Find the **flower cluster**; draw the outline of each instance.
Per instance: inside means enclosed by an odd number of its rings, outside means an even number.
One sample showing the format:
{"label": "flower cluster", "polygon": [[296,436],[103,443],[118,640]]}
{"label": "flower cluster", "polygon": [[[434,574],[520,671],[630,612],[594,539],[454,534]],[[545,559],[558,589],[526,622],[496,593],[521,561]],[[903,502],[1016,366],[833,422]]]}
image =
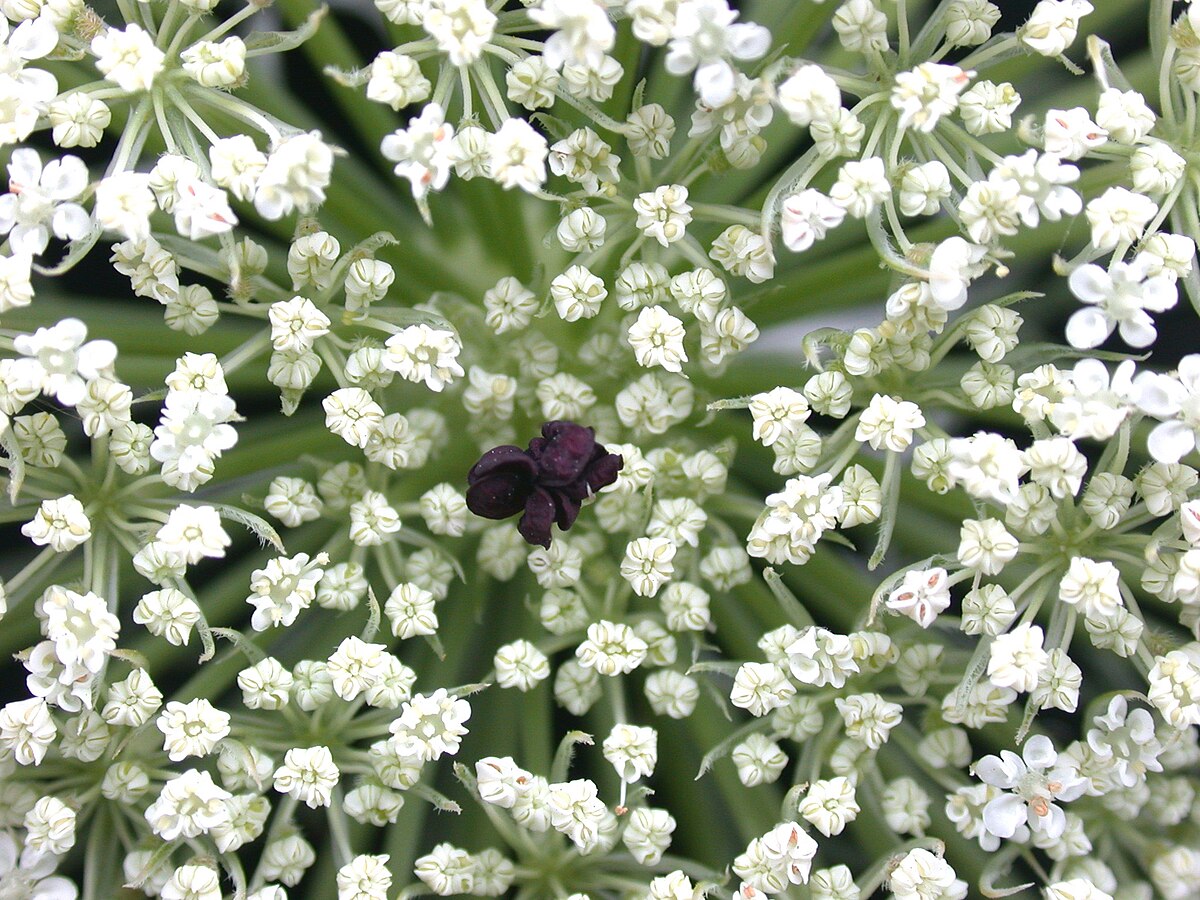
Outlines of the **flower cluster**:
{"label": "flower cluster", "polygon": [[[0,573],[0,651],[9,677],[0,711],[0,897],[92,900],[130,890],[166,900],[383,900],[421,896],[694,897],[943,900],[1033,892],[1048,900],[1184,900],[1200,893],[1200,360],[1190,306],[1198,309],[1200,2],[1040,0],[1021,13],[987,0],[732,4],[727,0],[375,0],[371,24],[291,0],[219,8],[211,0],[117,3],[111,24],[80,0],[0,3],[0,145],[9,149],[0,213],[0,516],[13,530]],[[1148,18],[1147,48],[1105,43],[1134,12]],[[294,30],[253,30],[272,15]]]}

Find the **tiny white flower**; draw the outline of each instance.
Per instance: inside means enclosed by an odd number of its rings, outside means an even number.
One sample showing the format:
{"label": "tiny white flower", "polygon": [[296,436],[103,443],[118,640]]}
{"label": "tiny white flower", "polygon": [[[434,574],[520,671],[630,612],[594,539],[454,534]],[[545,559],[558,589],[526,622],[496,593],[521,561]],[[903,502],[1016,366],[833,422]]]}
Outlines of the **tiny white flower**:
{"label": "tiny white flower", "polygon": [[165,53],[156,47],[154,37],[136,24],[130,23],[122,30],[109,28],[98,35],[91,41],[91,51],[96,57],[96,66],[102,74],[128,92],[147,91],[164,68]]}

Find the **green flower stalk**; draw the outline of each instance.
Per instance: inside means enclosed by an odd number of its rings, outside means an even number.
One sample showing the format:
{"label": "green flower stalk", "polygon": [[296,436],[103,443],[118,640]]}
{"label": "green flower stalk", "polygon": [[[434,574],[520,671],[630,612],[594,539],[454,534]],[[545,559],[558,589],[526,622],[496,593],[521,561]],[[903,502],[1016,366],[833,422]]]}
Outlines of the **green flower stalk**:
{"label": "green flower stalk", "polygon": [[[1182,900],[1200,893],[1200,746],[1200,354],[1186,352],[1200,298],[1196,107],[1200,81],[1200,4],[1040,0],[1017,12],[983,0],[846,0],[840,4],[679,0],[376,0],[369,27],[303,4],[118,3],[104,14],[76,0],[5,2],[0,117],[9,187],[0,198],[0,456],[4,470],[0,730],[0,898],[377,899],[446,895],[691,900],[697,897],[933,900],[1022,895],[1057,900]],[[1135,15],[1149,24],[1144,48],[1126,34]]]}

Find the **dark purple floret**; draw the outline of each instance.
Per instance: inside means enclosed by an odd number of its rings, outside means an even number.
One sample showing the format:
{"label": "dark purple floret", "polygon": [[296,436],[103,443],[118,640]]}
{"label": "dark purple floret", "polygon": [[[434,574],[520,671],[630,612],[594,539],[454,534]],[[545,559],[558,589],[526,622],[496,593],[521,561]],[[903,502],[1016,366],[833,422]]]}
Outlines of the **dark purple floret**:
{"label": "dark purple floret", "polygon": [[488,450],[468,473],[467,506],[475,515],[491,519],[503,519],[524,511],[517,529],[528,543],[549,548],[551,541],[551,525],[556,524],[564,531],[570,528],[578,515],[583,500],[615,481],[624,461],[620,455],[607,452],[604,446],[596,442],[593,429],[565,421],[554,421],[543,424],[541,437],[532,439],[526,451],[510,444]]}

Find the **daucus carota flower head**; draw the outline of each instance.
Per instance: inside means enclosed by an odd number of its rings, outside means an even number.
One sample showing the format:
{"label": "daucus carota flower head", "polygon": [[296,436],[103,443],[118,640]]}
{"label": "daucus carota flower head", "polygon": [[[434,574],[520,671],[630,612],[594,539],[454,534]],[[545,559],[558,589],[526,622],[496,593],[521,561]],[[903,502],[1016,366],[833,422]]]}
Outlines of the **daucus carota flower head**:
{"label": "daucus carota flower head", "polygon": [[[1015,20],[999,2],[736,4],[723,0],[375,0],[383,44],[360,53],[323,9],[282,26],[255,24],[260,7],[191,0],[116,5],[103,20],[76,0],[5,0],[0,28],[0,144],[10,148],[0,221],[0,466],[10,533],[0,586],[5,695],[0,712],[0,897],[114,896],[126,887],[173,900],[282,900],[288,893],[365,900],[425,893],[693,900],[716,886],[746,900],[789,893],[840,900],[881,891],[916,900],[996,893],[1009,863],[1048,900],[1181,900],[1200,894],[1200,855],[1189,845],[1200,717],[1200,358],[1186,343],[1197,301],[1194,97],[1200,89],[1200,3],[1039,0]],[[413,829],[431,806],[443,812],[435,841]]]}

